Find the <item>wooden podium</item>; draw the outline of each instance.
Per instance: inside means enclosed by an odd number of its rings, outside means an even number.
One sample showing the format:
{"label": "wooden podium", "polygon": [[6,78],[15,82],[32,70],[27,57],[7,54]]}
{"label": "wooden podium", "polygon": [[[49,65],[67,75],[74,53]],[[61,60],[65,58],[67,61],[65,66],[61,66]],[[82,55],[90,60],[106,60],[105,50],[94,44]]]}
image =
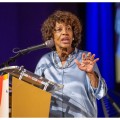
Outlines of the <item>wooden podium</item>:
{"label": "wooden podium", "polygon": [[58,90],[62,88],[63,86],[59,84],[57,84],[35,74],[27,70],[22,67],[14,66],[9,66],[11,67],[7,67],[0,69],[0,71],[3,71],[9,74],[10,74],[12,83],[11,91],[12,90],[11,94],[9,96],[9,100],[10,112],[11,110],[9,117],[15,118],[16,117],[20,117],[18,118],[25,117],[23,118],[36,117],[49,117],[50,104],[51,100],[51,92],[55,91],[53,90]]}
{"label": "wooden podium", "polygon": [[12,106],[11,117],[49,117],[49,111],[51,98],[51,94],[34,86],[23,81],[16,79],[18,78],[13,77],[12,80]]}

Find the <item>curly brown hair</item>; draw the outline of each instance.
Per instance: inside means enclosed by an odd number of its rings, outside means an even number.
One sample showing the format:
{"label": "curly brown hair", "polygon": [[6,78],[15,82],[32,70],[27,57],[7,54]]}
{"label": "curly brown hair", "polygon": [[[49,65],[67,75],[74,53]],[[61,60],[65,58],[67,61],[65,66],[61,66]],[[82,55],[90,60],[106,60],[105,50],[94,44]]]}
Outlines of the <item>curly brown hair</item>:
{"label": "curly brown hair", "polygon": [[[43,40],[46,41],[52,38],[53,38],[53,34],[56,23],[56,22],[61,23],[65,23],[66,25],[70,25],[72,27],[74,40],[72,43],[72,47],[74,48],[78,46],[81,41],[81,36],[82,26],[77,16],[73,14],[70,12],[66,11],[62,11],[58,10],[59,11],[55,11],[52,15],[49,16],[47,20],[45,20],[45,22],[43,24],[41,29]],[[55,48],[54,46],[53,48]]]}

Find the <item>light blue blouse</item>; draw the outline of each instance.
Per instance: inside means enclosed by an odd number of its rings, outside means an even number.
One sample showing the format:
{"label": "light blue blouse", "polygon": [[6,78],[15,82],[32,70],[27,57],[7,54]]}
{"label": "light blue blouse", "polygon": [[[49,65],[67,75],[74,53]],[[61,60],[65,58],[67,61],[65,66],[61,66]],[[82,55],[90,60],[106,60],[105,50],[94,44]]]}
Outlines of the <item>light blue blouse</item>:
{"label": "light blue blouse", "polygon": [[107,87],[105,82],[103,78],[101,76],[96,63],[93,70],[98,74],[99,78],[99,83],[98,88],[93,88],[90,83],[90,81],[86,73],[86,72],[80,70],[77,66],[74,61],[75,58],[79,60],[81,63],[82,57],[82,53],[86,51],[78,50],[76,47],[75,49],[69,56],[66,63],[62,66],[60,59],[56,51],[53,51],[46,54],[41,58],[36,67],[35,74],[45,77],[47,79],[57,83],[65,85],[64,86],[64,88],[60,90],[55,92],[52,94],[52,98],[50,112],[50,117],[97,117],[97,109],[96,98],[99,99],[100,99],[105,95],[107,91]]}

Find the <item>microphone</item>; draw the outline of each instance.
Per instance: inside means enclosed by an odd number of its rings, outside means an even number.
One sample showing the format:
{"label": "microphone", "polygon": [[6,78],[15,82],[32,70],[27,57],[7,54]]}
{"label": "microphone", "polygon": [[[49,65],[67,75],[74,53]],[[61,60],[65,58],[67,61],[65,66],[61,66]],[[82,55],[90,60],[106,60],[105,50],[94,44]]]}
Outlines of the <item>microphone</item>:
{"label": "microphone", "polygon": [[52,38],[51,40],[47,40],[45,43],[38,45],[26,48],[27,49],[20,50],[16,52],[13,52],[18,54],[14,56],[9,58],[8,60],[0,65],[0,68],[6,66],[7,66],[11,63],[16,61],[16,59],[23,55],[24,55],[32,51],[44,48],[52,48],[54,46],[54,42]]}
{"label": "microphone", "polygon": [[45,43],[38,45],[29,47],[25,49],[17,51],[16,53],[22,53],[22,54],[36,50],[46,48],[52,48],[54,46],[54,42],[52,38],[51,40],[47,40]]}

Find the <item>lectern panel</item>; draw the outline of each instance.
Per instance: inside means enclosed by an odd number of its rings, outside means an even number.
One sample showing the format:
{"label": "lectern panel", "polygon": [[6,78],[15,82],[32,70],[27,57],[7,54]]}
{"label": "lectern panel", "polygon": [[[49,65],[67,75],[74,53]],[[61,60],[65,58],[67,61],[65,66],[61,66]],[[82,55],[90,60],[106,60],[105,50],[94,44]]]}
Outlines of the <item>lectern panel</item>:
{"label": "lectern panel", "polygon": [[45,91],[33,86],[34,85],[29,84],[14,77],[13,76],[12,83],[12,117],[49,117],[49,113],[51,97],[51,94]]}

